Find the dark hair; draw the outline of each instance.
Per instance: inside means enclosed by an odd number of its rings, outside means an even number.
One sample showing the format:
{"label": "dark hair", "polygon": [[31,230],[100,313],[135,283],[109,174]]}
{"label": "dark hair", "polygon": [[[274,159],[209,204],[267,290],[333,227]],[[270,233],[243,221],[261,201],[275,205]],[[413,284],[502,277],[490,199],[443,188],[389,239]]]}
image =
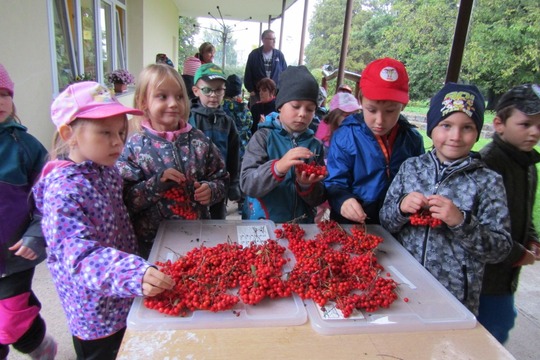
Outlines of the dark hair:
{"label": "dark hair", "polygon": [[276,33],[273,30],[269,29],[268,29],[264,31],[263,32],[261,35],[261,39],[265,39],[263,38],[270,33]]}
{"label": "dark hair", "polygon": [[263,78],[256,84],[256,88],[258,92],[259,91],[262,89],[267,89],[271,94],[275,95],[276,91],[276,87],[277,89],[275,82],[270,78]]}
{"label": "dark hair", "polygon": [[505,124],[507,120],[512,114],[515,108],[515,106],[514,105],[510,105],[499,110],[496,114],[496,116],[500,119],[503,124]]}

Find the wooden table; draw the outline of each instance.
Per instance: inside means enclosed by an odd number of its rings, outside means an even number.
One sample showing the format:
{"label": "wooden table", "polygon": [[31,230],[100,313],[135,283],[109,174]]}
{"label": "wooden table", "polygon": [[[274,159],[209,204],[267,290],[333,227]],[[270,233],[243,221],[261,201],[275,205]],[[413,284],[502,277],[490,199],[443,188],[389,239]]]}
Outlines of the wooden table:
{"label": "wooden table", "polygon": [[141,331],[127,330],[117,359],[127,360],[146,359],[294,359],[405,359],[415,360],[428,359],[447,360],[466,359],[514,359],[514,357],[479,324],[474,329],[418,332],[384,333],[324,336],[312,330],[309,322],[305,325],[288,327],[180,330],[158,331]]}

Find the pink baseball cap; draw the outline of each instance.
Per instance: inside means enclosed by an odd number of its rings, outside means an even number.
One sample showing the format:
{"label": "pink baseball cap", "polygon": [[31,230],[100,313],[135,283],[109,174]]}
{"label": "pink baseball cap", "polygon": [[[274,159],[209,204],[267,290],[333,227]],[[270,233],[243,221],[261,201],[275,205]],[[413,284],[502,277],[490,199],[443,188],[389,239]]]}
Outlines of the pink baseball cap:
{"label": "pink baseball cap", "polygon": [[7,71],[1,63],[0,66],[0,89],[2,88],[7,90],[10,94],[12,98],[14,94],[14,84],[9,75]]}
{"label": "pink baseball cap", "polygon": [[384,100],[395,101],[404,104],[409,103],[409,78],[405,68],[404,64],[397,60],[388,57],[376,60],[368,64],[361,74],[360,85],[362,95],[371,100]]}
{"label": "pink baseball cap", "polygon": [[53,102],[51,109],[51,119],[58,129],[60,126],[69,124],[78,118],[93,119],[100,119],[123,114],[140,115],[144,114],[142,111],[122,105],[105,86],[93,81],[86,81],[72,84],[65,89]]}
{"label": "pink baseball cap", "polygon": [[337,109],[339,109],[345,112],[350,113],[360,110],[361,106],[359,105],[358,101],[352,94],[344,92],[337,92],[332,98],[330,105],[330,111]]}

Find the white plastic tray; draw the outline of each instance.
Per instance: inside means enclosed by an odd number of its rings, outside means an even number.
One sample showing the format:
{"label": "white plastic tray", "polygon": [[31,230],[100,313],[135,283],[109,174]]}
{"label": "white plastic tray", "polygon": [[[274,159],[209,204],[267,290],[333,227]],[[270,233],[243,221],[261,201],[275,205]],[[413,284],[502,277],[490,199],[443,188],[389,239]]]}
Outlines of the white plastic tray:
{"label": "white plastic tray", "polygon": [[[267,299],[256,305],[247,305],[240,302],[231,310],[214,313],[210,311],[195,311],[184,317],[168,316],[153,310],[148,309],[144,306],[141,297],[135,300],[128,316],[127,325],[132,330],[164,330],[214,328],[261,327],[284,326],[292,326],[304,324],[307,320],[307,313],[304,305],[299,297],[294,296],[277,300]],[[149,259],[151,263],[168,260],[176,260],[178,253],[183,254],[196,247],[203,245],[210,247],[228,241],[244,243],[251,241],[259,242],[275,238],[274,231],[275,226],[273,222],[264,220],[254,221],[202,220],[204,221],[164,221],[159,228]],[[293,259],[292,254],[287,251],[286,256]]]}
{"label": "white plastic tray", "polygon": [[[400,284],[398,288],[398,297],[388,309],[380,309],[373,313],[362,312],[359,319],[346,318],[332,319],[324,318],[324,314],[312,300],[306,300],[308,315],[312,326],[315,331],[323,335],[389,332],[463,329],[475,327],[476,321],[475,316],[449,292],[422,266],[388,232],[378,225],[368,225],[367,232],[383,237],[384,241],[378,246],[377,260],[385,269],[383,274],[390,273],[392,278]],[[313,238],[318,231],[316,225],[301,225],[306,232],[305,238]],[[351,226],[343,225],[347,229]]]}

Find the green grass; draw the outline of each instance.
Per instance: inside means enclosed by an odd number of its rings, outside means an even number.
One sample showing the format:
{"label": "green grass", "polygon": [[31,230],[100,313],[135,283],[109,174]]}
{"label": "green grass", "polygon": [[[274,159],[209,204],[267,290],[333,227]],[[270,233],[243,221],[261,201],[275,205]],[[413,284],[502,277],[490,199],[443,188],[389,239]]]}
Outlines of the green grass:
{"label": "green grass", "polygon": [[[533,222],[536,228],[538,228],[540,223],[540,187],[537,187],[536,193],[535,204],[533,210]],[[481,149],[491,141],[492,139],[480,138],[477,142],[473,147],[472,151],[478,151]],[[427,107],[417,107],[409,106],[404,111],[407,112],[421,114],[427,114]],[[423,137],[425,149],[427,150],[432,148],[432,142],[430,138],[426,135],[425,131],[419,130]],[[537,164],[537,169],[540,174],[540,164]],[[490,115],[490,122],[493,118],[492,112]],[[540,151],[540,147],[536,146],[536,150]],[[489,115],[486,112],[486,122]],[[419,111],[413,110],[414,109],[418,109]]]}

